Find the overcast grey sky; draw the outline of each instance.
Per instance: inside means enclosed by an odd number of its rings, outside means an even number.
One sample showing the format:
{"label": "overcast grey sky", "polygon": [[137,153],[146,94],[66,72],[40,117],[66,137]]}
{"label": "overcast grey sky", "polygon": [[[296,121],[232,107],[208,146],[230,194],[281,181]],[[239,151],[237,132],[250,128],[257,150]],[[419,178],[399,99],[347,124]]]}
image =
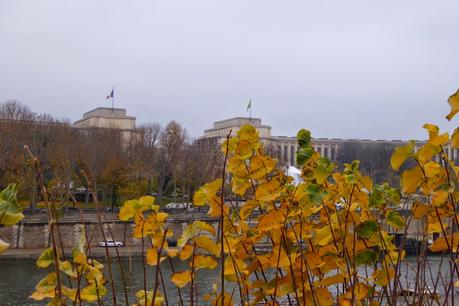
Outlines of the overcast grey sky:
{"label": "overcast grey sky", "polygon": [[458,121],[448,124],[443,117],[450,111],[445,99],[459,87],[459,1],[350,1],[236,0],[226,1],[204,0],[122,1],[0,0],[0,102],[15,98],[37,112],[44,112],[74,121],[87,111],[98,106],[111,106],[105,98],[113,85],[116,91],[116,106],[126,108],[129,114],[137,117],[138,123],[157,122],[163,125],[172,119],[181,123],[192,136],[198,136],[215,121],[234,116],[247,116],[246,107],[250,96],[253,102],[253,116],[272,126],[274,135],[295,135],[297,130],[303,127],[310,129],[315,137],[394,139],[425,138],[422,123],[429,122],[436,123],[445,128],[454,128]]}

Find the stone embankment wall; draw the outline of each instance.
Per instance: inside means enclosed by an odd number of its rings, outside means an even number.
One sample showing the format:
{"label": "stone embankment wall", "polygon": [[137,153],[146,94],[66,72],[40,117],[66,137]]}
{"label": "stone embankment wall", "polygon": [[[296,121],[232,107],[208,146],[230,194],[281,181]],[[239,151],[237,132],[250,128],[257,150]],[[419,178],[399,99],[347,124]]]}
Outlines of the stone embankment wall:
{"label": "stone embankment wall", "polygon": [[[45,248],[51,246],[51,239],[48,222],[46,221],[46,217],[26,217],[23,221],[16,225],[8,227],[0,227],[0,238],[6,242],[10,243],[10,248],[30,249]],[[91,246],[97,246],[99,242],[104,240],[100,225],[97,221],[97,217],[89,215],[84,221],[76,221],[77,218],[67,217],[59,222],[58,232],[56,229],[56,236],[57,242],[65,248],[71,248],[79,238],[83,229],[85,229]],[[141,239],[136,239],[132,237],[133,223],[129,222],[122,222],[112,217],[103,222],[103,232],[107,241],[112,239],[122,242],[126,245],[133,246],[141,246]],[[184,229],[189,223],[201,218],[198,216],[189,215],[185,216],[171,217],[168,226],[174,233],[172,240],[178,240]],[[215,221],[215,227],[219,224]]]}

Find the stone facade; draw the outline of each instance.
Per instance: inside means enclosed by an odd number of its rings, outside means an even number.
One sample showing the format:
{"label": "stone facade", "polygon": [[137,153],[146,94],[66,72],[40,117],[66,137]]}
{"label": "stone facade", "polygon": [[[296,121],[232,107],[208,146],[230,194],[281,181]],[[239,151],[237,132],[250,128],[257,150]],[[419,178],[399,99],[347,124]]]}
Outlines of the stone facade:
{"label": "stone facade", "polygon": [[[260,118],[251,118],[237,117],[229,119],[215,122],[212,128],[204,131],[204,135],[200,137],[200,140],[223,142],[230,129],[233,135],[237,132],[242,125],[251,124],[256,128],[260,135],[262,141],[266,147],[271,149],[271,153],[276,156],[283,165],[288,166],[296,166],[296,159],[295,155],[298,149],[296,137],[280,136],[275,136],[271,135],[271,127],[267,125],[263,125]],[[337,161],[340,150],[345,143],[375,144],[375,143],[388,144],[399,146],[407,145],[408,141],[400,140],[378,140],[362,139],[312,138],[312,144],[314,149],[322,155],[327,157],[332,161]],[[459,150],[453,148],[449,144],[445,146],[445,151],[451,160],[459,161]],[[426,142],[424,141],[416,141],[415,151]],[[436,156],[437,160],[439,160],[439,156]]]}

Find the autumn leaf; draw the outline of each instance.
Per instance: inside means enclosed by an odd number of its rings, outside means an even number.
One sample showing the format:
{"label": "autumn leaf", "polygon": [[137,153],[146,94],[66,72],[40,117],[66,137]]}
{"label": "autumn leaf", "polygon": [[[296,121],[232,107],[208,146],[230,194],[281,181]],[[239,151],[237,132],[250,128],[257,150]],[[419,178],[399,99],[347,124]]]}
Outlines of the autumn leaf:
{"label": "autumn leaf", "polygon": [[154,266],[158,265],[157,264],[158,258],[158,252],[157,248],[152,248],[148,249],[146,254],[147,264]]}
{"label": "autumn leaf", "polygon": [[393,210],[388,210],[385,215],[386,216],[387,224],[388,224],[396,228],[401,229],[404,227],[405,223],[405,221],[399,213]]}
{"label": "autumn leaf", "polygon": [[46,248],[39,257],[36,262],[37,267],[44,268],[45,268],[54,263],[54,253],[53,248]]}
{"label": "autumn leaf", "polygon": [[95,302],[102,297],[107,294],[107,290],[102,284],[98,283],[97,286],[94,284],[92,284],[83,288],[80,292],[80,296],[81,300],[87,301],[90,302]]}
{"label": "autumn leaf", "polygon": [[455,116],[458,111],[459,113],[459,90],[457,90],[456,93],[455,93],[448,98],[448,102],[451,108],[451,109],[450,113],[446,116],[446,119],[449,121]]}
{"label": "autumn leaf", "polygon": [[7,250],[9,248],[9,244],[4,241],[1,238],[0,241],[0,254]]}
{"label": "autumn leaf", "polygon": [[177,287],[181,288],[187,285],[191,280],[191,271],[187,270],[185,271],[175,273],[171,276],[171,280]]}
{"label": "autumn leaf", "polygon": [[391,165],[394,170],[398,170],[400,167],[405,161],[413,152],[414,146],[414,142],[409,142],[407,145],[399,147],[396,148],[390,160]]}
{"label": "autumn leaf", "polygon": [[[201,269],[203,268],[212,269],[213,269],[218,265],[217,261],[212,258],[211,256],[208,256],[196,255],[193,261],[196,270]],[[192,265],[192,262],[190,262],[190,265]]]}
{"label": "autumn leaf", "polygon": [[220,245],[220,244],[215,243],[212,239],[206,236],[198,236],[200,237],[195,237],[194,240],[197,246],[205,250],[218,257],[219,257],[221,252]]}
{"label": "autumn leaf", "polygon": [[188,244],[184,246],[184,247],[179,254],[180,261],[181,260],[185,260],[189,258],[192,255],[193,251],[193,246],[189,244]]}
{"label": "autumn leaf", "polygon": [[448,233],[446,238],[443,236],[436,239],[429,248],[432,252],[436,252],[447,251],[451,248],[452,251],[457,253],[459,250],[459,232],[455,232],[453,235],[449,234]]}
{"label": "autumn leaf", "polygon": [[423,176],[423,172],[419,166],[417,166],[409,170],[404,171],[402,174],[401,180],[402,190],[404,193],[414,193],[424,180]]}

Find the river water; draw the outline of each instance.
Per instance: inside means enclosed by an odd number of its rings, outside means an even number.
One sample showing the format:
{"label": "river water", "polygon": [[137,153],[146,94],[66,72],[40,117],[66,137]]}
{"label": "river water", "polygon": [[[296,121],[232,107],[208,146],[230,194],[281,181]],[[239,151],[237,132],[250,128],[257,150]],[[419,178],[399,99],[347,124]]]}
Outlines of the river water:
{"label": "river water", "polygon": [[[49,271],[36,268],[34,261],[12,261],[10,262],[0,262],[0,306],[15,305],[47,305],[43,302],[35,302],[27,297],[34,291],[34,287]],[[143,271],[141,259],[136,258],[130,262],[126,260],[122,262],[125,268],[129,273],[127,285],[129,300],[129,304],[135,303],[135,292],[143,289]],[[199,305],[204,305],[202,295],[211,292],[213,283],[218,279],[218,269],[212,271],[206,270],[199,270],[195,288],[198,291]],[[171,273],[171,269],[169,263],[165,261],[162,265],[163,277],[166,282],[166,292],[168,299],[169,305],[179,305],[179,296],[175,287],[169,280]],[[416,258],[407,258],[403,266],[402,271],[401,281],[404,287],[414,287],[414,280],[416,273]],[[428,266],[435,277],[441,271],[444,281],[448,281],[449,274],[449,264],[446,259],[442,261],[440,256],[432,256],[428,258]],[[112,263],[112,267],[117,293],[117,300],[122,306],[124,303],[124,295],[121,276],[118,263]],[[151,290],[154,280],[154,271],[153,267],[147,267],[147,284],[148,290]],[[103,300],[105,305],[113,305],[109,282],[105,285],[109,291]],[[176,271],[184,270],[188,268],[186,263],[175,261],[173,263]],[[189,289],[184,289],[182,293],[184,298],[184,305],[190,304],[189,297]],[[436,279],[432,280],[429,273],[426,277],[426,283],[432,287]],[[444,295],[444,291],[440,284],[437,291],[440,295]],[[456,291],[455,298],[459,306],[459,295]],[[362,275],[365,271],[360,271]],[[106,272],[106,276],[108,279],[108,273]]]}

